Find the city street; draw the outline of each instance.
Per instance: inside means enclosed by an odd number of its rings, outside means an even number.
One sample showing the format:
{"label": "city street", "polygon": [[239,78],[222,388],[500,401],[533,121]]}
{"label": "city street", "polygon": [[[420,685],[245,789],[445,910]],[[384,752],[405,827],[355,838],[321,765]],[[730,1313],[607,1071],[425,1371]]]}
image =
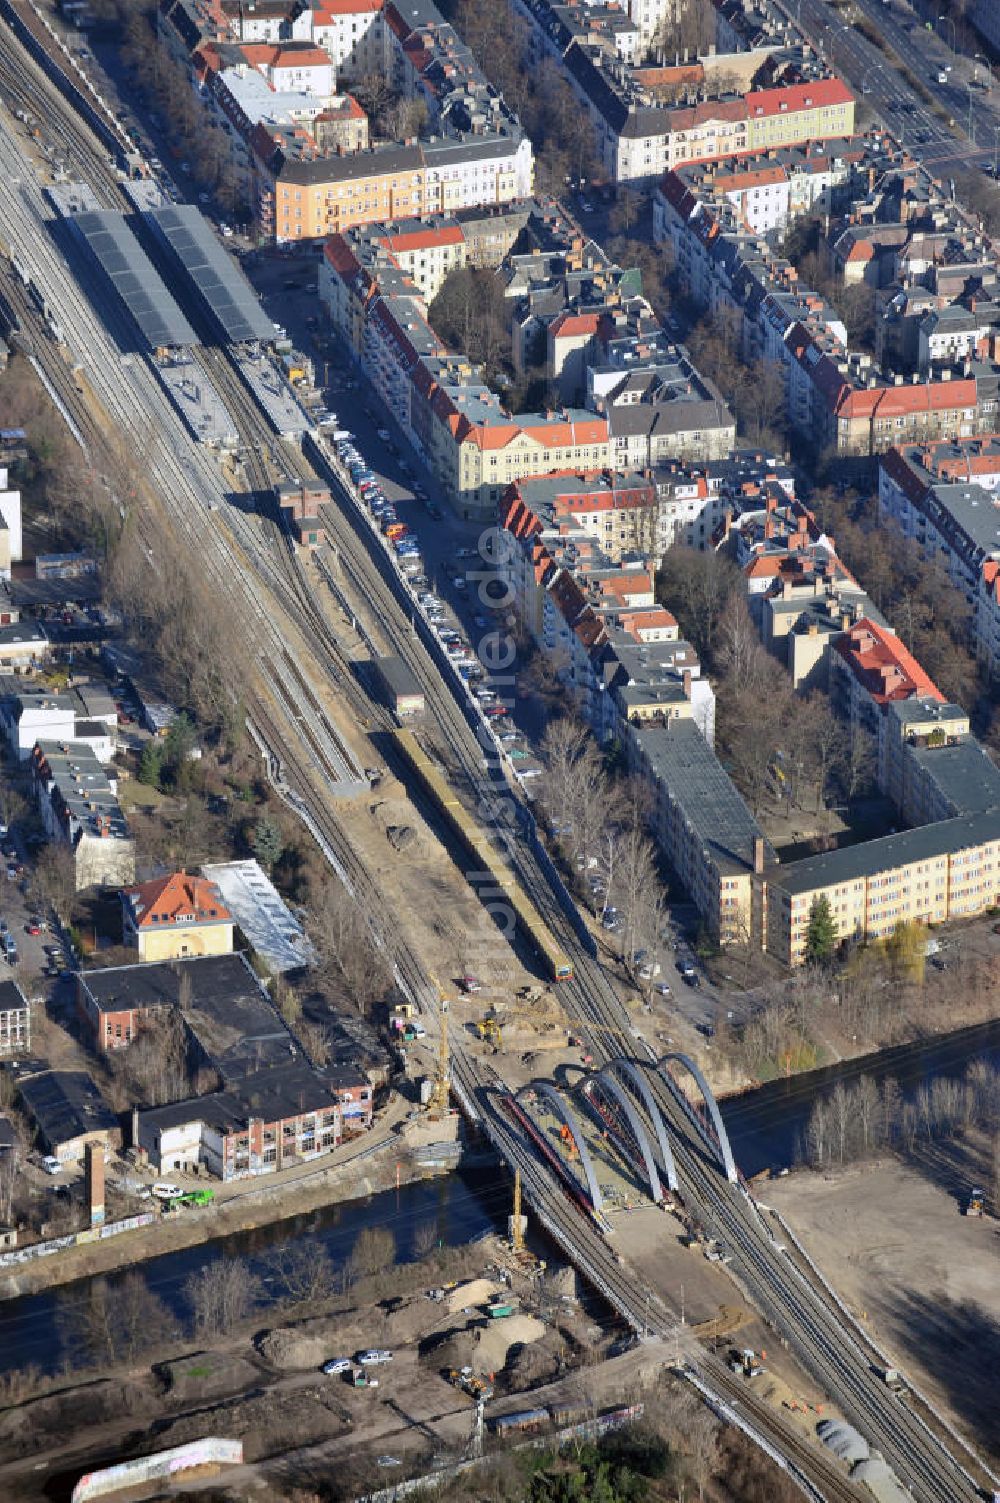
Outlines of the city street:
{"label": "city street", "polygon": [[[885,42],[889,51],[882,51],[823,0],[784,0],[785,13],[798,23],[832,69],[843,76],[859,98],[880,114],[889,128],[923,164],[940,177],[976,165],[993,167],[995,147],[1000,148],[1000,116],[994,102],[1000,95],[972,83],[989,81],[985,66],[950,50],[955,28],[945,15],[937,31],[926,29],[925,18],[901,0],[853,0],[853,8]],[[956,123],[953,129],[911,87],[905,76],[894,66],[893,52]],[[955,134],[965,133],[973,150]],[[947,84],[937,80],[948,69]]]}

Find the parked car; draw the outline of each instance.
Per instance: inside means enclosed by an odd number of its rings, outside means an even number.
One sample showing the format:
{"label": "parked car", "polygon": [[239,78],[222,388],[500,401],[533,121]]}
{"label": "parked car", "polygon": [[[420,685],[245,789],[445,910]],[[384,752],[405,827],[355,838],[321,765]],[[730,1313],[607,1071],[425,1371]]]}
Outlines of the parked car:
{"label": "parked car", "polygon": [[56,1175],[60,1173],[63,1167],[59,1159],[50,1155],[46,1155],[42,1160],[42,1167],[48,1175]]}
{"label": "parked car", "polygon": [[385,1349],[369,1349],[358,1354],[357,1359],[358,1364],[362,1366],[381,1365],[389,1363],[394,1359],[392,1351]]}
{"label": "parked car", "polygon": [[322,1372],[326,1375],[338,1375],[350,1370],[352,1364],[349,1358],[333,1358],[325,1362],[322,1366]]}

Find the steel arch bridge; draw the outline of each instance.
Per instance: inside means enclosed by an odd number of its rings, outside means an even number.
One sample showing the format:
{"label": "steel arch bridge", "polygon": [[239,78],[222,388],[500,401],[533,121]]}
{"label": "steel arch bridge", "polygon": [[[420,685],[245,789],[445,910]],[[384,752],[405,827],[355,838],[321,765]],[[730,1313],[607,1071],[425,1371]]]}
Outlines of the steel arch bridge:
{"label": "steel arch bridge", "polygon": [[[732,1183],[739,1182],[739,1173],[736,1166],[727,1132],[715,1097],[699,1066],[688,1056],[680,1052],[668,1052],[655,1065],[656,1071],[666,1082],[671,1092],[680,1098],[690,1114],[694,1117],[694,1110],[687,1098],[680,1093],[668,1067],[671,1062],[679,1063],[694,1079],[708,1110],[717,1141],[716,1145],[728,1180]],[[711,1139],[700,1122],[695,1118],[699,1129],[711,1144]]]}
{"label": "steel arch bridge", "polygon": [[595,1075],[586,1076],[575,1088],[575,1092],[591,1103],[594,1091],[602,1091],[613,1097],[623,1112],[642,1153],[652,1198],[658,1204],[663,1198],[659,1173],[648,1134],[632,1102],[608,1066]]}
{"label": "steel arch bridge", "polygon": [[[681,1052],[672,1051],[657,1060],[639,1061],[624,1055],[616,1057],[598,1071],[582,1076],[569,1094],[586,1100],[595,1089],[604,1093],[623,1114],[640,1150],[653,1201],[659,1203],[663,1198],[661,1179],[649,1132],[636,1106],[640,1103],[653,1127],[668,1188],[675,1193],[679,1188],[667,1121],[650,1087],[646,1071],[655,1071],[682,1105],[707,1145],[717,1153],[728,1180],[737,1184],[739,1176],[726,1129],[713,1092],[696,1062]],[[531,1093],[541,1098],[567,1130],[577,1152],[595,1214],[604,1210],[604,1200],[591,1155],[579,1119],[567,1098],[550,1082],[536,1080],[521,1088],[513,1098],[520,1105]],[[714,1135],[696,1115],[693,1105],[679,1089],[668,1066],[680,1064],[695,1081],[709,1114]],[[622,1077],[630,1089],[623,1088]]]}
{"label": "steel arch bridge", "polygon": [[603,1197],[588,1147],[577,1116],[558,1090],[551,1083],[534,1081],[516,1093],[515,1100],[520,1104],[523,1098],[532,1093],[544,1098],[553,1112],[568,1130],[579,1155],[589,1189],[593,1210],[600,1213],[603,1209]]}

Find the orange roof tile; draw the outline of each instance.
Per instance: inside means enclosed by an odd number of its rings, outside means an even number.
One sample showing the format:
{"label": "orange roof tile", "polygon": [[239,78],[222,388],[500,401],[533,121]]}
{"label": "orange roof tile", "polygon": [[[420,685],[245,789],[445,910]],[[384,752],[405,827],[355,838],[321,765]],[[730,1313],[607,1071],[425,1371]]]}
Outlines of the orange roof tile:
{"label": "orange roof tile", "polygon": [[183,926],[199,923],[232,923],[232,915],[225,906],[215,885],[204,879],[180,872],[125,890],[122,895],[129,905],[137,927],[143,930],[161,929],[167,926]]}
{"label": "orange roof tile", "polygon": [[889,702],[910,698],[917,694],[929,696],[940,703],[944,703],[944,696],[899,638],[867,617],[859,621],[834,643],[834,649],[846,662],[854,676],[876,704],[883,706]]}

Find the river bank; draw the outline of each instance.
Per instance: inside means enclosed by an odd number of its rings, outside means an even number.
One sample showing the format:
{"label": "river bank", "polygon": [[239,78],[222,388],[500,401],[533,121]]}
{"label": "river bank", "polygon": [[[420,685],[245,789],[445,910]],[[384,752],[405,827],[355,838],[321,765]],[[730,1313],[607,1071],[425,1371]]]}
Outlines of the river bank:
{"label": "river bank", "polygon": [[806,1128],[815,1101],[839,1082],[849,1086],[865,1075],[880,1085],[888,1076],[896,1080],[904,1096],[910,1096],[922,1085],[939,1076],[961,1076],[970,1062],[980,1057],[1000,1066],[1000,1019],[923,1037],[912,1042],[857,1054],[834,1064],[789,1076],[749,1090],[719,1097],[720,1110],[740,1169],[747,1179],[768,1170],[790,1168],[799,1161]]}
{"label": "river bank", "polygon": [[223,1190],[211,1206],[161,1216],[152,1225],[125,1232],[110,1239],[65,1249],[4,1271],[0,1278],[0,1304],[62,1285],[146,1262],[164,1255],[297,1218],[336,1204],[347,1203],[449,1173],[449,1166],[426,1164],[411,1153],[397,1131],[405,1116],[404,1103],[389,1111],[367,1139],[324,1168],[302,1168],[258,1181],[240,1181],[226,1197]]}

